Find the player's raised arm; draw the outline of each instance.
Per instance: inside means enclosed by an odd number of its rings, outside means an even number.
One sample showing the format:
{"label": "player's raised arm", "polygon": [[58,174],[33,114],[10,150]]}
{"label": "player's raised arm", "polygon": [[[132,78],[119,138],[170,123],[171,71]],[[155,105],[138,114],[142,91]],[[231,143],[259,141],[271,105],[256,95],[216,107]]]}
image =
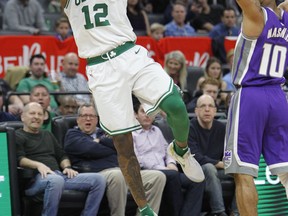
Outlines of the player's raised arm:
{"label": "player's raised arm", "polygon": [[259,36],[263,29],[264,25],[264,17],[260,4],[259,0],[237,0],[238,5],[241,7],[243,16],[242,29],[243,32],[245,36],[252,38],[256,38]]}
{"label": "player's raised arm", "polygon": [[60,0],[61,6],[63,8],[64,8],[67,2],[67,0]]}
{"label": "player's raised arm", "polygon": [[282,3],[278,5],[278,8],[282,8],[284,10],[288,12],[288,1],[286,1],[282,2]]}

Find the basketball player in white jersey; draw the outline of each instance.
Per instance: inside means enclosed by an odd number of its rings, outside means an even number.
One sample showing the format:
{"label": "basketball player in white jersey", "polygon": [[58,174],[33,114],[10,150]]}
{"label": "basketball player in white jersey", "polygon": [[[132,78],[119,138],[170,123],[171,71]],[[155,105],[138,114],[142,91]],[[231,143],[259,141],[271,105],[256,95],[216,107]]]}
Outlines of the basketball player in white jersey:
{"label": "basketball player in white jersey", "polygon": [[131,131],[136,130],[141,128],[134,115],[132,103],[132,94],[136,96],[142,104],[147,114],[154,114],[161,109],[167,114],[167,119],[172,129],[175,140],[169,146],[169,152],[174,159],[178,161],[181,165],[185,174],[193,181],[200,182],[204,180],[204,175],[200,166],[196,161],[187,146],[187,142],[189,129],[189,121],[185,106],[178,89],[170,78],[160,65],[149,58],[147,50],[141,46],[135,45],[136,36],[131,26],[126,14],[127,0],[61,0],[62,6],[69,19],[78,49],[79,57],[87,59],[87,66],[86,71],[88,79],[89,88],[91,89],[100,118],[100,124],[103,129],[113,137],[114,144],[118,154],[118,159],[120,168],[135,200],[142,216],[149,216],[158,215],[148,206],[145,196],[140,174],[140,167],[134,152]]}

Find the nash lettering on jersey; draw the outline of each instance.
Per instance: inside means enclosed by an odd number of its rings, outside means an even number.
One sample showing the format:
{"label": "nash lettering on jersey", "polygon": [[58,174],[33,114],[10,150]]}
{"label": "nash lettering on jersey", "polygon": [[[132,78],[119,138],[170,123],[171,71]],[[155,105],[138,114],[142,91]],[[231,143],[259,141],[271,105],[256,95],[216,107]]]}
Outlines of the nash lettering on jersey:
{"label": "nash lettering on jersey", "polygon": [[288,32],[286,27],[279,27],[281,28],[273,27],[275,28],[271,28],[268,30],[267,39],[271,38],[275,38],[280,37],[284,39],[286,41],[288,41]]}

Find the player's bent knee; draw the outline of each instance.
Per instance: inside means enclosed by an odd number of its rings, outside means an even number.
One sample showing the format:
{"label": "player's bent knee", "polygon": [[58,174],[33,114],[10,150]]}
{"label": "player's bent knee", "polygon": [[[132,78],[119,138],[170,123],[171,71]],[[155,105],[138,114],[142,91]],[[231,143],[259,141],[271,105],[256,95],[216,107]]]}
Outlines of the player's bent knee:
{"label": "player's bent knee", "polygon": [[186,108],[184,103],[181,97],[178,93],[173,92],[173,93],[169,95],[160,103],[159,107],[165,112],[169,115],[169,114],[171,115],[179,113],[186,112]]}

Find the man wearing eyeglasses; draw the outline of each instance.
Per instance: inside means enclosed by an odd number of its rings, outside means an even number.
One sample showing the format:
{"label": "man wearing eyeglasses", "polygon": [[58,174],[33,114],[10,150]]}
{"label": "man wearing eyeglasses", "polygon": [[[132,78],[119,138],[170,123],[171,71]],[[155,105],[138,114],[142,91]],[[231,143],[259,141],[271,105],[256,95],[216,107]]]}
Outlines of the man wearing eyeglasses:
{"label": "man wearing eyeglasses", "polygon": [[[206,183],[205,191],[209,196],[209,202],[211,210],[212,215],[226,216],[225,207],[223,198],[222,193],[222,187],[219,179],[226,178],[232,178],[224,175],[224,165],[222,161],[224,146],[225,128],[224,124],[214,119],[216,112],[216,108],[214,99],[210,95],[204,94],[198,98],[195,110],[196,116],[198,118],[193,118],[190,123],[190,128],[189,135],[188,144],[194,154],[195,152],[195,158],[199,163],[202,167],[203,171],[205,175]],[[236,206],[232,207],[234,215],[237,215]]]}
{"label": "man wearing eyeglasses", "polygon": [[[84,104],[79,107],[77,122],[78,127],[68,130],[64,142],[64,148],[72,162],[72,167],[77,167],[80,172],[82,170],[88,172],[98,172],[106,178],[107,185],[106,194],[110,210],[110,216],[125,216],[125,211],[127,196],[127,191],[128,191],[124,177],[120,171],[117,156],[117,152],[113,144],[113,141],[111,137],[106,136],[103,130],[97,127],[98,121],[98,117],[95,108],[89,104]],[[160,206],[163,191],[166,181],[165,175],[161,172],[156,170],[143,170],[140,172],[147,199],[154,211],[158,213]]]}
{"label": "man wearing eyeglasses", "polygon": [[[198,98],[203,94],[205,94],[209,95],[213,98],[216,103],[220,87],[220,83],[217,79],[211,78],[207,78],[201,83],[200,88],[200,90],[196,92],[195,97],[185,106],[187,106],[187,110],[190,114],[191,113],[195,112],[195,110]],[[216,105],[216,111],[217,109],[217,103]]]}

